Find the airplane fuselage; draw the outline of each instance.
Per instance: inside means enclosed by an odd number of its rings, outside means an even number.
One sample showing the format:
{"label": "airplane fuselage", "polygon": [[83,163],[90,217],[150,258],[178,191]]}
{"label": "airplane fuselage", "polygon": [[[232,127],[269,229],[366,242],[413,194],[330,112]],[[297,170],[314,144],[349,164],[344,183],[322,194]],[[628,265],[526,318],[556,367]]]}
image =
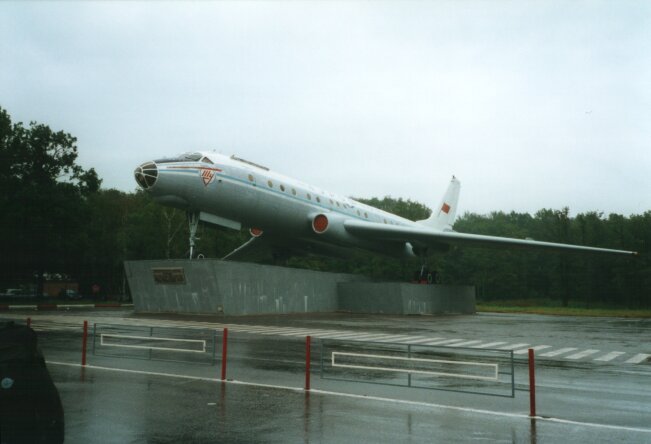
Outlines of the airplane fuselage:
{"label": "airplane fuselage", "polygon": [[[395,256],[414,256],[411,246],[404,242],[375,242],[358,238],[335,228],[337,221],[352,219],[397,226],[417,225],[414,222],[345,197],[331,193],[234,156],[230,157],[214,153],[203,152],[189,155],[187,159],[161,159],[143,164],[140,168],[150,165],[150,172],[156,171],[156,176],[149,185],[143,180],[137,181],[159,203],[191,212],[199,213],[202,220],[235,229],[250,228],[253,235],[262,232],[289,238],[297,238],[302,241],[360,248]],[[322,232],[314,227],[315,218],[321,214],[326,215],[329,226]]]}

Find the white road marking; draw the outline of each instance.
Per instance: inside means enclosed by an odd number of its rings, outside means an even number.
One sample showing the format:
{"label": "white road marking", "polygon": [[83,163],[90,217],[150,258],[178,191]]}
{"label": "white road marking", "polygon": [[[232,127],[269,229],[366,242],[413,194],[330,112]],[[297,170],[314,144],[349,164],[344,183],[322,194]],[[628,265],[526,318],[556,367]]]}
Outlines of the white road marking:
{"label": "white road marking", "polygon": [[279,336],[304,336],[311,335],[312,331],[308,329],[300,329],[302,330],[290,331],[292,332],[279,333]]}
{"label": "white road marking", "polygon": [[359,336],[360,333],[348,333],[338,332],[340,333],[333,332],[335,333],[326,336],[322,336],[325,338],[332,339],[349,339],[354,337]]}
{"label": "white road marking", "polygon": [[600,357],[593,360],[598,361],[600,361],[607,362],[612,360],[617,357],[625,354],[625,352],[614,351]]}
{"label": "white road marking", "polygon": [[373,339],[374,342],[391,342],[386,340],[388,340],[399,339],[405,337],[402,335],[383,334],[378,336]]}
{"label": "white road marking", "polygon": [[640,363],[644,361],[648,358],[651,357],[651,354],[647,354],[640,353],[624,362],[634,364]]}
{"label": "white road marking", "polygon": [[471,341],[467,341],[454,344],[455,347],[465,347],[469,346],[473,344],[477,344],[483,342],[480,340],[469,340]]}
{"label": "white road marking", "polygon": [[409,338],[409,336],[403,335],[392,335],[388,336],[387,336],[380,339],[375,339],[379,342],[399,342]]}
{"label": "white road marking", "polygon": [[540,356],[545,357],[554,357],[572,351],[577,350],[577,348],[569,347],[565,347],[567,348],[562,348],[557,350],[541,354]]}
{"label": "white road marking", "polygon": [[429,337],[431,338],[425,338],[417,340],[411,341],[410,340],[410,344],[422,344],[422,343],[435,340],[441,339],[443,338],[439,338],[435,337],[433,338]]}
{"label": "white road marking", "polygon": [[248,327],[244,328],[234,327],[225,327],[232,331],[243,332],[248,332],[255,333],[268,330],[268,327]]}
{"label": "white road marking", "polygon": [[273,329],[259,332],[259,334],[266,335],[277,335],[280,333],[286,333],[287,331],[286,327],[281,329]]}
{"label": "white road marking", "polygon": [[331,339],[337,336],[342,333],[337,333],[333,331],[330,332],[316,333],[309,335],[315,338],[322,339]]}
{"label": "white road marking", "polygon": [[418,339],[425,340],[429,338],[424,338],[421,336],[407,336],[402,339],[393,342],[404,343],[409,343],[414,340],[420,340]]}
{"label": "white road marking", "polygon": [[512,350],[519,349],[523,347],[525,347],[529,345],[528,343],[518,343],[514,344],[507,344],[509,345],[499,347],[498,349],[503,350]]}
{"label": "white road marking", "polygon": [[380,336],[384,336],[386,334],[370,333],[357,333],[356,337],[359,338],[376,337]]}
{"label": "white road marking", "polygon": [[599,352],[601,350],[593,349],[589,349],[567,356],[563,358],[566,359],[577,360],[585,357]]}
{"label": "white road marking", "polygon": [[324,334],[317,336],[321,338],[332,339],[339,339],[340,337],[346,340],[362,341],[371,340],[375,340],[375,338],[385,336],[384,334],[353,334],[355,335],[350,334],[342,335],[344,336],[338,335],[334,335],[330,334]]}
{"label": "white road marking", "polygon": [[471,348],[492,348],[496,346],[505,344],[508,342],[503,341],[499,341],[497,342],[490,342],[485,344],[477,345],[476,345]]}
{"label": "white road marking", "polygon": [[514,350],[513,354],[524,354],[528,353],[529,348],[533,349],[535,351],[543,350],[544,349],[550,348],[553,346],[545,345],[540,345],[538,346],[530,347],[517,350]]}
{"label": "white road marking", "polygon": [[422,345],[444,345],[463,341],[466,339],[445,339],[443,340],[439,340],[427,342],[426,342]]}
{"label": "white road marking", "polygon": [[312,331],[310,329],[295,327],[266,327],[271,330],[275,330],[282,329],[284,332],[289,333],[300,333],[308,331]]}
{"label": "white road marking", "polygon": [[313,338],[317,338],[318,339],[327,336],[329,333],[325,331],[320,330],[318,331],[312,331],[306,334]]}
{"label": "white road marking", "polygon": [[[271,329],[279,329],[278,327],[262,326],[251,326],[243,327],[229,326],[227,327],[222,327],[225,328],[229,328],[229,330],[236,331],[267,331]],[[215,327],[218,328],[222,326],[217,325],[210,325],[211,327]]]}

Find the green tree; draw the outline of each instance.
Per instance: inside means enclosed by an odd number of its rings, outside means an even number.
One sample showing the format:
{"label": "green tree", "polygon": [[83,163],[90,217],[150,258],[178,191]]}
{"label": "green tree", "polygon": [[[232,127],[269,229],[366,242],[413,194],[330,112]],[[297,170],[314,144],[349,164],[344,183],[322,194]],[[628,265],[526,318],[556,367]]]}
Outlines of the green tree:
{"label": "green tree", "polygon": [[2,210],[0,221],[2,228],[0,249],[6,253],[2,255],[2,281],[7,282],[34,278],[38,294],[42,293],[44,272],[70,272],[83,257],[80,251],[82,234],[89,221],[88,197],[99,189],[100,181],[94,169],[85,169],[76,164],[77,154],[76,138],[62,131],[55,132],[46,125],[33,122],[27,127],[20,123],[11,123],[11,119],[6,110],[0,108],[0,191]]}
{"label": "green tree", "polygon": [[427,219],[431,213],[431,209],[420,203],[408,199],[406,200],[399,198],[393,198],[389,196],[385,196],[383,199],[373,198],[368,199],[360,198],[353,198],[357,201],[405,218],[413,221]]}

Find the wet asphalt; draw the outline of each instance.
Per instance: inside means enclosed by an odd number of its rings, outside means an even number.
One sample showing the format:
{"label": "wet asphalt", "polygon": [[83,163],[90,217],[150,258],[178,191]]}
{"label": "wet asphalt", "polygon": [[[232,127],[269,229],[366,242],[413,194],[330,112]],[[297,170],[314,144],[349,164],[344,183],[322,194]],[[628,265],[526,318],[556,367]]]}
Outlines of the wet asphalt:
{"label": "wet asphalt", "polygon": [[[234,443],[297,442],[651,442],[651,365],[646,361],[633,365],[623,361],[567,360],[553,358],[537,359],[537,419],[530,419],[527,364],[521,356],[514,362],[515,398],[435,390],[434,378],[421,378],[419,387],[407,387],[406,373],[388,376],[377,371],[353,370],[332,379],[327,340],[312,340],[311,393],[305,393],[305,337],[273,333],[274,328],[290,327],[310,331],[339,330],[356,333],[392,333],[427,337],[480,338],[585,349],[618,351],[626,356],[650,352],[651,322],[647,320],[560,317],[525,315],[489,315],[434,317],[368,316],[343,314],[217,318],[189,316],[136,315],[127,310],[4,313],[2,317],[31,317],[39,334],[39,340],[55,382],[61,394],[66,414],[66,442],[164,443],[171,442],[230,442]],[[177,353],[126,350],[119,347],[103,349],[97,345],[98,338],[88,338],[88,368],[79,367],[81,344],[79,318],[130,319],[145,324],[168,320],[194,327],[180,335],[177,330],[161,331],[171,337],[194,337],[197,325],[217,322],[262,327],[258,333],[233,331],[229,332],[227,382],[221,382],[221,332],[213,332],[213,344],[208,334],[207,354],[179,359]],[[483,384],[458,382],[445,387],[480,392]],[[508,376],[501,380],[499,394],[509,394]],[[46,328],[38,329],[39,316],[51,316]],[[372,353],[359,345],[353,345],[364,353]]]}

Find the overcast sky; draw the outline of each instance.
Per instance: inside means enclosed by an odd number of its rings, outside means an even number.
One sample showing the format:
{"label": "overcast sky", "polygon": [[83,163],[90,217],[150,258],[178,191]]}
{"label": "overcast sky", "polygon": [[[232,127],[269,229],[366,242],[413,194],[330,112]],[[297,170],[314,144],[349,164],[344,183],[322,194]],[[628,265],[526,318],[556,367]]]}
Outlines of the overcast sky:
{"label": "overcast sky", "polygon": [[573,214],[592,210],[628,214],[651,210],[651,1],[533,1],[268,2],[0,2],[0,104],[17,122],[35,120],[77,136],[81,165],[96,168],[106,188],[134,191],[133,169],[144,161],[188,151],[213,150],[246,158],[330,191],[357,197],[403,197],[436,206],[453,173],[462,181],[460,211],[486,213],[494,210],[527,212],[569,206]]}

